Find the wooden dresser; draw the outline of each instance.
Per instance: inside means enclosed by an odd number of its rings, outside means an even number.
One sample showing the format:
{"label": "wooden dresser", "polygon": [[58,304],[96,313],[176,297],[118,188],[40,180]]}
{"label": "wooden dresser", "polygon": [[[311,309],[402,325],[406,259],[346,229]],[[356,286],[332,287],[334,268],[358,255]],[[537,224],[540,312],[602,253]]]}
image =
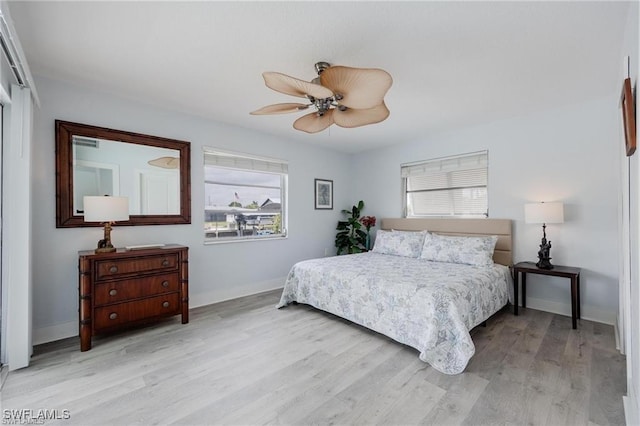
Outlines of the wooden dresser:
{"label": "wooden dresser", "polygon": [[92,335],[115,332],[132,326],[151,322],[163,317],[181,314],[182,324],[189,322],[188,285],[188,247],[172,244],[157,248],[150,248],[135,250],[118,249],[112,253],[96,253],[92,250],[79,252],[79,319],[81,351],[91,350]]}

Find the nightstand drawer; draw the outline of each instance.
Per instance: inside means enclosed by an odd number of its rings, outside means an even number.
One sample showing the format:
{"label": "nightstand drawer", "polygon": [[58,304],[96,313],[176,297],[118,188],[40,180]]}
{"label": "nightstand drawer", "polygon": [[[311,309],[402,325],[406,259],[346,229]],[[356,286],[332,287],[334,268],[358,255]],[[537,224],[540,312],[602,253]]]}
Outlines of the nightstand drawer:
{"label": "nightstand drawer", "polygon": [[178,314],[180,311],[180,300],[179,293],[171,293],[146,299],[106,306],[94,309],[94,330],[107,330],[111,328],[116,328],[122,324],[136,322],[166,316]]}
{"label": "nightstand drawer", "polygon": [[179,274],[173,273],[137,278],[121,281],[104,282],[95,285],[94,306],[98,306],[150,296],[179,291]]}
{"label": "nightstand drawer", "polygon": [[135,258],[131,258],[108,260],[101,260],[96,262],[96,279],[101,280],[110,279],[133,274],[138,274],[148,272],[169,271],[178,269],[178,254],[174,253],[168,253],[165,255],[157,255]]}

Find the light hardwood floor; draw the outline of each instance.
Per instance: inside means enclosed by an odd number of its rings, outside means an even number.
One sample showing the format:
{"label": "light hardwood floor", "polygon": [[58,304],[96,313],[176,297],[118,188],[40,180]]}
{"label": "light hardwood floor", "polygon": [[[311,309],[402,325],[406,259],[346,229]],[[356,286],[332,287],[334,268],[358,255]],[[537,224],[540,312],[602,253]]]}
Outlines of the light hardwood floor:
{"label": "light hardwood floor", "polygon": [[93,350],[81,353],[78,338],[38,346],[29,368],[10,373],[1,394],[2,409],[44,409],[69,410],[70,419],[56,422],[60,424],[199,424],[421,424],[438,425],[457,424],[480,425],[506,424],[591,425],[624,424],[622,396],[625,392],[625,359],[615,349],[613,327],[582,320],[577,330],[572,330],[570,318],[524,308],[517,317],[505,309],[472,332],[477,351],[463,375],[445,376],[419,360],[417,351],[370,331],[304,305],[275,309],[280,292],[276,291],[193,309],[190,324],[182,325],[178,317],[159,324],[111,336],[94,339]]}

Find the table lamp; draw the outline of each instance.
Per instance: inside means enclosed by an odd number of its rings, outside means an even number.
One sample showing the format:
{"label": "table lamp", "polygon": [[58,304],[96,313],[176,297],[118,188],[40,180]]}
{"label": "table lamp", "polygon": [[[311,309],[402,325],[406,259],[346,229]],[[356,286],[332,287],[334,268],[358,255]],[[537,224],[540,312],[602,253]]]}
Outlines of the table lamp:
{"label": "table lamp", "polygon": [[550,255],[551,241],[547,241],[546,236],[546,224],[553,223],[564,223],[564,214],[563,203],[559,202],[548,203],[542,202],[540,203],[531,203],[525,204],[525,223],[542,223],[543,235],[538,253],[539,261],[535,264],[541,269],[554,269],[550,261]]}
{"label": "table lamp", "polygon": [[129,219],[128,197],[102,196],[83,196],[84,216],[84,222],[97,222],[104,223],[104,238],[98,241],[97,247],[95,253],[107,253],[117,251],[111,242],[111,234],[112,224],[116,221],[123,221]]}

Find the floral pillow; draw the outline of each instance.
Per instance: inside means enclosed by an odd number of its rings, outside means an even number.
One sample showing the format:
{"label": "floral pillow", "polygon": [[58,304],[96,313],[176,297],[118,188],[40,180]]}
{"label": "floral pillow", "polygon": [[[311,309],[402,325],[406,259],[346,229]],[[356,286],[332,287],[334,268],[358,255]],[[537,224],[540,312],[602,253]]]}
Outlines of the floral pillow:
{"label": "floral pillow", "polygon": [[400,256],[418,258],[422,249],[424,238],[426,233],[422,232],[404,232],[381,230],[377,230],[375,243],[372,251],[376,253]]}
{"label": "floral pillow", "polygon": [[493,255],[498,236],[478,236],[476,237],[439,235],[430,233],[425,236],[420,258],[425,260],[442,262],[466,264],[479,266],[493,264]]}

